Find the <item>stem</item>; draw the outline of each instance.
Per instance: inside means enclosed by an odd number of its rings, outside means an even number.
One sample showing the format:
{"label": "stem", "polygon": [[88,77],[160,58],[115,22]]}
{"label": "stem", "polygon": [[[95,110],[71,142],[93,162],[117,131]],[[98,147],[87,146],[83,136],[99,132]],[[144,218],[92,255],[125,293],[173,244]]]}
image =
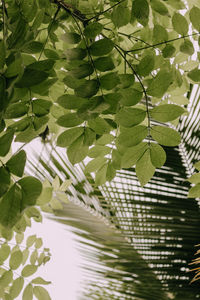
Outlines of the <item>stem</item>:
{"label": "stem", "polygon": [[195,33],[183,36],[169,40],[162,42],[152,45],[151,45],[144,47],[139,48],[132,50],[128,50],[127,53],[134,52],[150,48],[165,44],[175,41],[186,38],[187,37],[198,35],[200,34],[200,32],[196,33]]}

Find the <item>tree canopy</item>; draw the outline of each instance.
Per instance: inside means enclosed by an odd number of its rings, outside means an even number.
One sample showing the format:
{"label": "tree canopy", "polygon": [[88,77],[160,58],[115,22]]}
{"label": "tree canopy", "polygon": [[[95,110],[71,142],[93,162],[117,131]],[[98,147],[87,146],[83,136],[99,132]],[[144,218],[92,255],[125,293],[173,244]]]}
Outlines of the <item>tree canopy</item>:
{"label": "tree canopy", "polygon": [[[5,239],[13,232],[23,232],[32,218],[41,218],[37,206],[43,207],[61,182],[54,181],[54,186],[35,177],[29,176],[24,171],[29,155],[23,148],[40,135],[44,143],[50,139],[54,146],[66,148],[68,160],[74,165],[84,161],[86,165],[84,172],[88,176],[92,173],[95,179],[95,185],[99,186],[114,179],[117,171],[134,167],[141,186],[145,186],[153,176],[156,170],[164,165],[167,159],[168,150],[180,145],[183,141],[178,126],[179,120],[188,114],[187,106],[193,85],[200,83],[199,55],[200,35],[200,2],[196,0],[183,1],[179,0],[105,0],[2,0],[0,15],[0,214],[1,234]],[[189,192],[189,197],[200,197],[200,173],[195,173],[187,180],[194,185]],[[38,299],[44,299],[45,291],[35,287],[35,294]],[[12,145],[17,142],[21,143],[19,150],[12,154]],[[199,157],[195,157],[195,168],[200,171]],[[61,184],[62,193],[66,191],[69,181]],[[66,201],[65,196],[61,196],[62,202]],[[27,285],[26,294],[31,293]],[[55,201],[51,208],[56,207]]]}

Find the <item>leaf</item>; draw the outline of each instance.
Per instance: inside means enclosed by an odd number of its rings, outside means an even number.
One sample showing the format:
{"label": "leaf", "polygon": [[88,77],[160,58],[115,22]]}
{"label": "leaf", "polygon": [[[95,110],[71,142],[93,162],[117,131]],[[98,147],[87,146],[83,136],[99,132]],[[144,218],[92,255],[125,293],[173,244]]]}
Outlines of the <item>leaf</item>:
{"label": "leaf", "polygon": [[147,90],[147,94],[148,94],[155,97],[160,98],[164,95],[170,85],[173,81],[173,77],[171,72],[167,72],[166,70],[162,70],[158,72],[156,76],[151,82]]}
{"label": "leaf", "polygon": [[63,81],[65,85],[73,89],[77,89],[78,88],[82,85],[87,83],[87,80],[83,78],[84,79],[78,79],[74,77],[69,75],[69,72],[68,75],[63,78]]}
{"label": "leaf", "polygon": [[84,128],[82,127],[78,127],[70,129],[69,129],[65,131],[59,135],[57,141],[57,145],[61,147],[66,147],[73,143],[76,139],[82,135],[84,131]]}
{"label": "leaf", "polygon": [[78,87],[76,88],[75,89],[75,95],[80,96],[78,97],[89,98],[93,96],[97,93],[99,88],[99,84],[97,80],[88,80],[86,81]]}
{"label": "leaf", "polygon": [[192,55],[194,53],[194,49],[193,44],[189,39],[184,39],[184,41],[180,46],[180,51],[189,55]]}
{"label": "leaf", "polygon": [[142,58],[142,59],[137,66],[137,73],[141,76],[145,76],[149,75],[150,72],[154,69],[155,61],[154,56],[149,54]]}
{"label": "leaf", "polygon": [[200,19],[200,9],[198,7],[194,6],[193,6],[191,10],[190,9],[189,17],[192,24],[195,29],[199,32],[200,30],[200,25],[199,21]]}
{"label": "leaf", "polygon": [[95,185],[98,186],[99,186],[105,183],[107,179],[106,180],[107,170],[108,165],[106,164],[104,164],[104,165],[100,167],[100,169],[96,172],[95,177]]}
{"label": "leaf", "polygon": [[27,113],[29,108],[28,107],[25,103],[12,103],[14,104],[10,104],[6,110],[5,115],[4,113],[4,118],[7,119],[12,119],[21,117]]}
{"label": "leaf", "polygon": [[110,72],[112,73],[107,73],[107,74],[102,76],[101,78],[100,76],[100,82],[101,88],[108,90],[110,90],[116,87],[120,82],[118,77],[116,73],[114,72]]}
{"label": "leaf", "polygon": [[192,70],[186,75],[195,82],[200,82],[200,69],[196,68]]}
{"label": "leaf", "polygon": [[88,128],[84,128],[84,139],[83,144],[87,146],[91,146],[94,142],[96,139],[96,134],[92,129]]}
{"label": "leaf", "polygon": [[111,17],[111,18],[115,26],[119,28],[128,24],[130,20],[130,16],[131,17],[129,8],[128,8],[126,3],[122,3],[114,7]]}
{"label": "leaf", "polygon": [[168,40],[168,33],[164,27],[160,25],[156,24],[155,26],[154,24],[153,33],[153,41],[156,45],[156,43],[160,43]]}
{"label": "leaf", "polygon": [[163,57],[166,58],[172,57],[176,50],[176,49],[173,45],[167,44],[163,50],[162,51]]}
{"label": "leaf", "polygon": [[35,99],[37,100],[32,101],[32,110],[35,115],[39,117],[48,114],[52,105],[52,102],[47,100],[39,99]]}
{"label": "leaf", "polygon": [[200,173],[195,173],[186,180],[188,181],[195,184],[200,183]]}
{"label": "leaf", "polygon": [[108,56],[104,56],[106,57],[100,57],[95,60],[94,61],[94,65],[96,69],[102,72],[108,71],[114,69],[115,67],[113,60]]}
{"label": "leaf", "polygon": [[122,157],[121,166],[123,168],[129,168],[135,165],[139,158],[143,155],[147,148],[147,144],[146,142],[142,142],[135,146],[128,148],[125,152]]}
{"label": "leaf", "polygon": [[181,107],[177,105],[173,104],[165,104],[157,106],[150,110],[150,116],[157,121],[162,122],[166,122],[174,120],[180,116],[185,112],[184,108]]}
{"label": "leaf", "polygon": [[35,284],[47,285],[51,283],[51,281],[47,281],[45,280],[41,277],[37,277],[31,281],[34,285]]}
{"label": "leaf", "polygon": [[159,168],[163,166],[166,160],[166,154],[164,150],[160,145],[153,143],[151,143],[150,148],[150,156],[152,164],[156,167]]}
{"label": "leaf", "polygon": [[96,141],[96,145],[102,145],[109,144],[113,141],[114,141],[115,138],[116,137],[111,134],[105,134],[103,135]]}
{"label": "leaf", "polygon": [[76,44],[80,42],[81,40],[81,36],[78,34],[74,32],[66,32],[66,33],[62,35],[62,39],[66,42],[70,44]]}
{"label": "leaf", "polygon": [[23,300],[32,300],[33,298],[33,288],[32,284],[28,284],[24,290],[23,292],[22,299]]}
{"label": "leaf", "polygon": [[104,38],[102,39],[101,39],[97,41],[96,41],[91,45],[89,49],[90,49],[90,53],[94,56],[102,56],[107,54],[111,52],[114,46],[113,42],[110,39]]}
{"label": "leaf", "polygon": [[53,67],[55,63],[55,61],[51,59],[44,59],[46,60],[37,61],[33,63],[28,65],[28,69],[30,69],[42,71],[50,71]]}
{"label": "leaf", "polygon": [[127,129],[123,130],[122,131],[117,139],[118,142],[125,147],[129,147],[134,146],[140,143],[147,135],[148,131],[147,132],[147,127],[142,125],[141,125],[130,128],[125,128]]}
{"label": "leaf", "polygon": [[142,187],[146,184],[148,183],[148,182],[153,176],[155,172],[155,167],[152,165],[150,155],[150,151],[151,150],[147,149],[139,160],[137,161],[136,166],[136,174],[139,180]]}
{"label": "leaf", "polygon": [[157,126],[153,126],[151,129],[151,134],[154,140],[158,142],[160,144],[166,146],[177,146],[181,141],[181,137],[179,133],[173,129],[167,127]]}
{"label": "leaf", "polygon": [[128,88],[121,91],[120,90],[121,97],[122,97],[120,101],[121,104],[127,106],[132,106],[137,104],[142,98],[143,93],[141,91],[134,88]]}
{"label": "leaf", "polygon": [[100,34],[103,28],[103,25],[97,22],[93,22],[95,23],[89,23],[85,28],[83,32],[84,34],[87,38],[91,38],[93,39],[98,35]]}
{"label": "leaf", "polygon": [[200,171],[200,161],[199,161],[195,163],[194,166],[196,169]]}
{"label": "leaf", "polygon": [[21,273],[22,276],[24,277],[28,277],[32,275],[37,271],[38,267],[39,266],[33,265],[29,265],[31,264],[27,265],[23,268],[23,269]]}
{"label": "leaf", "polygon": [[24,279],[22,277],[18,277],[18,278],[14,280],[12,285],[10,289],[10,296],[13,298],[17,298],[22,290],[24,283]]}
{"label": "leaf", "polygon": [[200,196],[200,184],[195,185],[194,187],[190,188],[188,195],[188,198],[199,198]]}
{"label": "leaf", "polygon": [[133,0],[132,5],[132,18],[136,18],[138,22],[144,26],[146,26],[148,24],[149,14],[149,6],[147,1],[145,0]]}
{"label": "leaf", "polygon": [[0,205],[0,222],[3,226],[8,227],[13,227],[20,217],[20,213],[22,200],[22,193],[19,187],[15,184],[14,184],[3,197],[1,200]]}
{"label": "leaf", "polygon": [[110,162],[109,162],[107,167],[106,178],[107,181],[111,181],[115,176],[116,175],[116,171],[112,163]]}
{"label": "leaf", "polygon": [[45,204],[49,202],[51,200],[53,193],[53,188],[51,187],[44,187],[41,194],[40,195],[37,199],[37,200],[36,204],[40,206]]}
{"label": "leaf", "polygon": [[17,244],[21,244],[24,238],[24,233],[16,233],[15,238]]}
{"label": "leaf", "polygon": [[38,286],[35,286],[33,289],[34,294],[38,300],[51,300],[51,299],[48,292],[47,291],[47,290],[42,287]]}
{"label": "leaf", "polygon": [[84,169],[85,174],[97,171],[100,167],[106,163],[107,159],[102,156],[98,157],[97,157],[92,160],[86,165],[85,170]]}
{"label": "leaf", "polygon": [[39,249],[39,247],[40,249],[43,244],[43,242],[41,238],[37,238],[35,244],[35,248]]}
{"label": "leaf", "polygon": [[1,52],[0,61],[0,71],[4,66],[5,62],[6,52],[4,40],[0,41],[0,54]]}
{"label": "leaf", "polygon": [[79,125],[83,123],[83,120],[78,117],[76,113],[68,113],[58,118],[57,123],[59,125],[63,127],[73,127]]}
{"label": "leaf", "polygon": [[9,262],[9,266],[12,270],[16,270],[21,264],[23,259],[23,255],[21,251],[20,250],[13,252],[11,255]]}
{"label": "leaf", "polygon": [[123,89],[127,88],[133,85],[135,81],[135,78],[133,74],[119,74],[118,77],[120,81],[119,87]]}
{"label": "leaf", "polygon": [[74,164],[81,162],[87,155],[89,150],[88,148],[89,147],[84,145],[84,135],[82,135],[79,137],[68,147],[67,152],[68,157],[71,163]]}
{"label": "leaf", "polygon": [[48,78],[48,73],[47,73],[43,71],[26,68],[21,79],[17,82],[16,87],[21,88],[28,88],[33,86],[39,84]]}
{"label": "leaf", "polygon": [[71,61],[74,60],[81,60],[85,58],[87,54],[87,53],[86,49],[78,48],[71,48],[73,49],[69,49],[65,50],[64,54],[66,55],[67,59]]}
{"label": "leaf", "polygon": [[32,235],[28,237],[26,241],[26,246],[29,248],[30,247],[35,243],[36,239],[36,235]]}
{"label": "leaf", "polygon": [[[34,139],[38,134],[33,127],[33,125],[29,125],[25,130],[19,133],[16,137],[14,141],[17,142],[27,143]],[[25,125],[27,125],[26,123]]]}
{"label": "leaf", "polygon": [[17,155],[12,156],[10,160],[8,160],[7,164],[6,162],[6,166],[10,171],[12,173],[19,177],[22,177],[24,172],[24,169],[26,161],[26,152],[23,150],[22,150],[16,154]]}
{"label": "leaf", "polygon": [[166,6],[165,6],[163,2],[156,0],[151,0],[150,4],[153,10],[160,14],[161,15],[166,16],[164,15],[168,15],[168,10]]}
{"label": "leaf", "polygon": [[109,133],[111,129],[110,125],[102,118],[101,117],[97,117],[97,118],[93,120],[89,120],[88,122],[88,126],[96,132],[97,134],[102,135],[106,133]]}
{"label": "leaf", "polygon": [[27,207],[28,206],[35,205],[37,199],[41,193],[42,191],[42,185],[40,181],[36,178],[31,176],[28,176],[21,179],[16,183],[21,186],[22,192],[22,202],[21,209],[23,209]]}
{"label": "leaf", "polygon": [[43,43],[42,43],[38,41],[31,41],[30,43],[26,44],[25,45],[23,48],[23,52],[29,53],[32,54],[38,53],[42,51],[43,47]]}
{"label": "leaf", "polygon": [[89,76],[93,73],[94,69],[92,65],[89,63],[84,63],[82,64],[76,68],[71,70],[71,71],[68,72],[69,75],[74,77],[78,79],[84,78]]}
{"label": "leaf", "polygon": [[1,277],[0,280],[0,286],[3,287],[7,287],[9,284],[13,279],[13,274],[12,270],[8,270],[10,271],[5,271]]}
{"label": "leaf", "polygon": [[1,245],[0,252],[0,264],[2,265],[7,258],[9,257],[10,253],[10,249],[9,245],[8,245],[5,243]]}
{"label": "leaf", "polygon": [[93,158],[106,155],[110,153],[111,152],[111,148],[106,146],[101,145],[97,145],[93,147],[89,150],[88,156],[92,158]]}
{"label": "leaf", "polygon": [[178,33],[182,35],[186,35],[188,32],[188,23],[185,17],[179,13],[175,12],[172,18],[172,23],[174,30]]}
{"label": "leaf", "polygon": [[118,123],[122,126],[127,127],[131,127],[137,125],[143,121],[145,119],[146,115],[146,111],[142,110],[144,109],[134,108],[123,108],[117,113],[115,118],[117,123]]}
{"label": "leaf", "polygon": [[0,167],[0,183],[1,181],[0,188],[0,197],[2,197],[5,192],[7,192],[9,188],[10,184],[10,174],[4,167]]}
{"label": "leaf", "polygon": [[0,138],[0,156],[7,156],[5,155],[9,152],[10,148],[14,135],[14,130],[12,129],[8,129]]}

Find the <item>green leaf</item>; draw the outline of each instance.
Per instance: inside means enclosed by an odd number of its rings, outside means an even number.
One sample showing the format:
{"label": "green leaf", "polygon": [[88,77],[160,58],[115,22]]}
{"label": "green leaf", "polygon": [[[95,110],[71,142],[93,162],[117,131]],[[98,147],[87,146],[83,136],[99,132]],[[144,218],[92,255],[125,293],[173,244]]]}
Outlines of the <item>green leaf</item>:
{"label": "green leaf", "polygon": [[37,200],[36,204],[40,206],[41,205],[43,205],[49,202],[50,202],[50,201],[52,198],[53,192],[53,188],[51,187],[44,187],[41,194],[40,195]]}
{"label": "green leaf", "polygon": [[153,126],[151,129],[151,135],[155,141],[156,141],[160,144],[166,146],[177,146],[181,141],[181,137],[179,133],[173,129],[167,127],[157,126]]}
{"label": "green leaf", "polygon": [[44,49],[44,54],[47,58],[51,59],[56,60],[60,59],[60,57],[58,53],[54,50],[50,49]]}
{"label": "green leaf", "polygon": [[96,139],[96,134],[92,129],[88,128],[84,128],[84,142],[83,142],[85,146],[89,146],[93,145],[93,144]]}
{"label": "green leaf", "polygon": [[31,176],[28,176],[21,179],[16,183],[21,186],[22,192],[22,203],[23,201],[21,208],[22,209],[26,208],[28,206],[35,205],[37,198],[38,198],[42,191],[42,185],[40,181],[36,178]]}
{"label": "green leaf", "polygon": [[101,145],[97,145],[93,147],[89,150],[88,156],[92,158],[96,158],[97,157],[106,155],[110,153],[111,152],[111,148],[106,146]]}
{"label": "green leaf", "polygon": [[35,115],[39,117],[48,114],[52,105],[52,102],[47,100],[39,99],[37,99],[32,101],[32,110]]}
{"label": "green leaf", "polygon": [[55,63],[55,61],[51,59],[44,59],[46,60],[37,61],[33,63],[28,65],[28,69],[36,70],[41,71],[50,71],[53,67]]}
{"label": "green leaf", "polygon": [[190,188],[188,195],[188,198],[199,198],[200,196],[200,184],[195,185],[194,187]]}
{"label": "green leaf", "polygon": [[0,167],[0,183],[1,181],[0,188],[0,197],[2,197],[5,192],[8,191],[10,184],[10,175],[8,171],[3,167]]}
{"label": "green leaf", "polygon": [[33,288],[32,284],[28,284],[24,290],[23,292],[22,299],[23,300],[32,300],[33,298]]}
{"label": "green leaf", "polygon": [[146,115],[146,111],[142,110],[144,109],[134,108],[123,108],[117,113],[115,118],[117,123],[118,123],[122,126],[127,127],[131,127],[137,125],[143,121],[145,119]]}
{"label": "green leaf", "polygon": [[150,155],[151,161],[154,166],[159,168],[163,166],[166,160],[166,154],[164,150],[160,145],[153,143],[151,143],[150,148]]}
{"label": "green leaf", "polygon": [[5,62],[6,52],[4,40],[0,41],[0,54],[1,52],[0,61],[0,71],[4,66]]}
{"label": "green leaf", "polygon": [[199,161],[195,163],[194,166],[196,169],[200,171],[200,161]]}
{"label": "green leaf", "polygon": [[133,0],[132,5],[132,17],[133,19],[136,18],[138,22],[144,26],[146,26],[148,24],[149,14],[149,6],[147,1],[145,0]]}
{"label": "green leaf", "polygon": [[93,120],[89,120],[88,122],[88,126],[94,130],[97,134],[102,135],[106,133],[109,133],[111,129],[110,125],[107,122],[107,121],[100,117],[97,117],[97,118]]}
{"label": "green leaf", "polygon": [[76,88],[75,89],[75,95],[80,96],[78,97],[89,98],[93,96],[97,93],[99,88],[99,84],[97,80],[88,80],[86,81],[78,87]]}
{"label": "green leaf", "polygon": [[150,110],[150,116],[157,121],[162,122],[166,122],[174,120],[180,116],[185,112],[184,108],[181,107],[177,105],[173,104],[162,104],[164,105],[159,105]]}
{"label": "green leaf", "polygon": [[121,97],[120,102],[122,105],[129,106],[133,106],[137,104],[142,98],[143,93],[135,88],[128,88],[126,89],[122,89],[124,90],[120,91]]}
{"label": "green leaf", "polygon": [[3,287],[7,287],[9,284],[13,279],[13,274],[12,270],[8,270],[10,271],[5,271],[1,277],[0,280],[0,286]]}
{"label": "green leaf", "polygon": [[121,166],[123,168],[129,168],[135,165],[139,158],[143,155],[147,148],[148,147],[146,142],[142,142],[135,146],[128,148],[125,152],[122,157]]}
{"label": "green leaf", "polygon": [[24,277],[28,277],[32,275],[37,271],[38,267],[39,266],[33,265],[29,265],[31,264],[27,265],[23,268],[23,269],[21,273],[22,276]]}
{"label": "green leaf", "polygon": [[31,281],[34,285],[35,284],[46,285],[51,284],[51,281],[47,281],[45,280],[41,277],[38,277],[34,279]]}
{"label": "green leaf", "polygon": [[116,73],[114,72],[110,72],[112,73],[107,73],[107,74],[100,77],[100,82],[101,88],[108,90],[110,90],[116,87],[120,82],[118,77]]}
{"label": "green leaf", "polygon": [[196,68],[192,70],[186,75],[195,82],[200,82],[200,69]]}
{"label": "green leaf", "polygon": [[9,257],[10,253],[10,248],[8,244],[5,243],[1,245],[0,252],[0,264],[2,265],[7,258]]}
{"label": "green leaf", "polygon": [[58,118],[57,123],[59,125],[63,127],[73,127],[79,125],[83,123],[83,120],[78,117],[76,113],[68,113]]}
{"label": "green leaf", "polygon": [[86,166],[84,171],[86,174],[89,173],[97,171],[100,167],[106,163],[107,159],[102,156],[95,158],[89,162]]}
{"label": "green leaf", "polygon": [[22,150],[16,154],[17,155],[12,156],[10,160],[8,160],[7,164],[6,162],[6,166],[10,171],[12,173],[19,177],[22,177],[24,172],[24,169],[26,161],[26,152],[23,150]]}
{"label": "green leaf", "polygon": [[188,23],[185,17],[179,13],[174,13],[173,17],[172,18],[172,23],[174,30],[178,33],[182,35],[186,35],[188,32]]}
{"label": "green leaf", "polygon": [[165,70],[162,70],[158,72],[156,76],[151,82],[147,90],[147,94],[148,94],[155,97],[160,98],[164,95],[167,90],[172,82],[173,82],[173,78],[172,73]]}
{"label": "green leaf", "polygon": [[0,222],[3,226],[8,227],[13,227],[20,217],[20,213],[22,201],[22,193],[19,187],[15,184],[14,184],[3,197],[1,200],[0,205]]}
{"label": "green leaf", "polygon": [[74,60],[81,60],[85,58],[87,54],[87,53],[86,49],[78,48],[71,48],[73,49],[69,49],[65,50],[64,54],[66,55],[67,59],[71,61]]}
{"label": "green leaf", "polygon": [[39,84],[48,78],[48,73],[47,73],[43,71],[26,68],[21,79],[17,82],[16,87],[21,88],[28,88],[33,86]]}
{"label": "green leaf", "polygon": [[119,87],[123,89],[127,88],[133,85],[135,81],[135,78],[133,74],[119,74],[118,77],[120,81],[120,83]]}
{"label": "green leaf", "polygon": [[8,129],[0,138],[0,156],[7,156],[5,155],[9,152],[10,148],[14,135],[14,133],[13,129]]}
{"label": "green leaf", "polygon": [[102,145],[109,144],[113,141],[114,141],[115,138],[116,137],[111,134],[105,134],[103,135],[96,141],[96,145]]}
{"label": "green leaf", "polygon": [[142,59],[138,65],[137,66],[137,73],[141,76],[145,76],[149,75],[150,72],[154,69],[155,61],[154,56],[149,54],[142,58]]}
{"label": "green leaf", "polygon": [[102,72],[103,72],[114,69],[115,67],[115,66],[112,59],[110,58],[112,57],[106,56],[104,57],[100,57],[95,60],[94,61],[94,65],[96,69]]}
{"label": "green leaf", "polygon": [[21,102],[17,103],[10,104],[6,110],[5,115],[4,113],[4,118],[7,119],[11,119],[18,118],[26,114],[27,113],[29,108],[28,107],[25,103],[19,103]]}
{"label": "green leaf", "polygon": [[124,4],[123,2],[115,7],[114,7],[113,11],[111,15],[111,18],[115,26],[119,28],[128,24],[130,20],[130,16],[131,17],[129,8],[127,7],[127,3],[125,2]]}
{"label": "green leaf", "polygon": [[82,135],[79,137],[68,147],[67,152],[68,157],[70,162],[73,164],[75,164],[81,162],[87,155],[89,150],[88,146],[84,145],[84,135]]}
{"label": "green leaf", "polygon": [[116,175],[116,171],[112,163],[110,162],[109,162],[107,167],[106,178],[107,181],[111,181],[115,176]]}
{"label": "green leaf", "polygon": [[22,277],[18,277],[18,278],[14,280],[12,285],[10,289],[10,296],[13,298],[17,298],[22,290],[24,283],[24,279]]}
{"label": "green leaf", "polygon": [[66,32],[66,33],[62,35],[62,39],[66,42],[70,44],[76,44],[80,42],[81,40],[81,36],[78,34],[74,32]]}
{"label": "green leaf", "polygon": [[139,180],[142,187],[146,184],[148,183],[148,182],[153,176],[155,172],[155,167],[152,165],[150,155],[150,151],[151,150],[147,149],[139,160],[137,161],[136,166],[136,174]]}
{"label": "green leaf", "polygon": [[125,147],[129,147],[134,146],[140,143],[147,135],[148,131],[147,132],[147,127],[142,125],[138,125],[140,126],[131,127],[133,128],[128,128],[121,130],[121,132],[118,138],[117,139],[118,142]]}
{"label": "green leaf", "polygon": [[200,173],[195,173],[186,180],[188,181],[195,184],[200,183]]}
{"label": "green leaf", "polygon": [[48,292],[47,291],[47,290],[42,287],[38,286],[35,286],[33,289],[34,294],[38,300],[51,300],[51,299]]}
{"label": "green leaf", "polygon": [[97,117],[99,113],[103,112],[109,108],[110,106],[107,102],[106,104],[105,98],[102,96],[97,96],[92,98],[91,98],[80,107],[77,112],[78,115],[81,119],[86,120],[93,119]]}
{"label": "green leaf", "polygon": [[164,3],[158,0],[151,0],[150,4],[153,10],[160,14],[160,15],[164,15],[162,16],[168,15],[168,10],[166,6],[165,7]]}
{"label": "green leaf", "polygon": [[17,244],[21,244],[24,238],[24,233],[23,232],[21,233],[16,233],[15,238]]}
{"label": "green leaf", "polygon": [[74,77],[78,79],[84,78],[91,75],[92,74],[94,70],[93,66],[89,63],[85,63],[83,64],[82,64],[76,68],[71,70],[71,71],[68,72],[69,75]]}
{"label": "green leaf", "polygon": [[36,235],[32,235],[28,237],[26,241],[26,246],[29,248],[30,247],[35,243],[36,239]]}
{"label": "green leaf", "polygon": [[[33,125],[28,126],[25,130],[24,130],[16,136],[15,141],[16,142],[28,143],[29,142],[35,138],[38,134],[33,127]],[[27,125],[27,124],[28,123],[24,124]]]}
{"label": "green leaf", "polygon": [[163,50],[162,51],[163,57],[166,58],[172,57],[176,50],[176,49],[173,45],[167,44]]}
{"label": "green leaf", "polygon": [[90,47],[90,53],[94,56],[102,56],[107,54],[111,52],[114,46],[113,42],[110,39],[104,38],[102,39],[101,39],[93,43]]}
{"label": "green leaf", "polygon": [[23,255],[21,251],[20,250],[13,252],[11,255],[9,262],[9,266],[12,270],[16,270],[21,264],[23,259]]}
{"label": "green leaf", "polygon": [[100,169],[96,172],[95,177],[95,185],[98,186],[99,186],[105,183],[107,179],[106,180],[107,169],[108,165],[106,164],[104,164],[104,165],[100,167]]}
{"label": "green leaf", "polygon": [[27,44],[23,47],[23,52],[24,52],[32,54],[38,53],[42,51],[43,47],[43,43],[42,43],[38,41],[33,41]]}
{"label": "green leaf", "polygon": [[194,49],[193,44],[189,39],[184,39],[184,41],[180,46],[180,51],[189,55],[192,55],[194,53]]}
{"label": "green leaf", "polygon": [[200,16],[200,9],[198,7],[194,6],[193,5],[192,9],[191,9],[189,14],[190,20],[194,28],[199,32],[200,30],[200,22],[199,24]]}
{"label": "green leaf", "polygon": [[35,248],[37,249],[41,248],[41,247],[43,244],[43,242],[41,238],[37,238],[35,244]]}
{"label": "green leaf", "polygon": [[76,139],[82,135],[84,131],[84,128],[82,127],[78,127],[70,129],[69,129],[65,131],[58,136],[57,142],[57,146],[64,147],[66,147],[73,143]]}
{"label": "green leaf", "polygon": [[86,37],[89,38],[93,39],[98,35],[100,34],[103,28],[103,25],[97,22],[93,23],[91,23],[86,26],[83,32]]}
{"label": "green leaf", "polygon": [[160,43],[168,40],[168,33],[164,27],[160,25],[156,24],[153,29],[153,42],[156,43]]}

